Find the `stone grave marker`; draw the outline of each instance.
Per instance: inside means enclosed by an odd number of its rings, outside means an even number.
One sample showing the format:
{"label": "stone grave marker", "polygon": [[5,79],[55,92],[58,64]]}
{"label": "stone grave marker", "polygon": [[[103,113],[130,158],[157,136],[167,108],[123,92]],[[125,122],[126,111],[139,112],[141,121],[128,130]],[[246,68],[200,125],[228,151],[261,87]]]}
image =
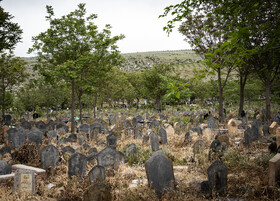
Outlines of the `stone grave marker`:
{"label": "stone grave marker", "polygon": [[107,186],[103,183],[93,183],[93,184],[89,186],[86,190],[83,195],[83,201],[109,201],[113,200],[112,198],[111,191],[110,187]]}
{"label": "stone grave marker", "polygon": [[31,122],[29,122],[23,119],[21,122],[20,126],[25,129],[28,130],[29,130],[33,127],[32,126]]}
{"label": "stone grave marker", "polygon": [[97,136],[100,132],[101,134],[101,124],[98,122],[94,122],[94,123],[90,125],[90,139],[93,140],[91,139],[96,139]]}
{"label": "stone grave marker", "polygon": [[254,126],[252,126],[252,127],[245,130],[244,135],[244,143],[247,147],[248,146],[253,142],[259,139],[259,133],[256,127]]}
{"label": "stone grave marker", "polygon": [[269,133],[273,135],[274,134],[276,133],[276,130],[279,125],[278,126],[277,122],[272,122],[270,126],[269,127]]}
{"label": "stone grave marker", "polygon": [[35,175],[34,171],[30,170],[22,169],[18,169],[17,171],[16,169],[14,180],[14,192],[21,193],[26,193],[35,194]]}
{"label": "stone grave marker", "polygon": [[133,129],[134,135],[134,139],[142,139],[142,131],[140,127],[136,127],[134,128]]}
{"label": "stone grave marker", "polygon": [[128,145],[126,149],[126,157],[129,158],[129,157],[138,153],[138,147],[133,143],[129,145]]}
{"label": "stone grave marker", "polygon": [[0,175],[4,175],[9,174],[12,172],[12,167],[9,163],[8,165],[7,162],[3,160],[0,160]]}
{"label": "stone grave marker", "polygon": [[270,132],[269,134],[269,126],[266,122],[263,127],[263,135],[265,136],[269,136]]}
{"label": "stone grave marker", "polygon": [[216,119],[212,117],[211,116],[208,120],[208,127],[212,129],[213,130],[217,128],[216,121]]}
{"label": "stone grave marker", "polygon": [[26,138],[26,136],[24,130],[20,127],[18,128],[10,128],[7,132],[8,136],[8,140],[11,144],[13,148],[17,148],[23,145],[24,145]]}
{"label": "stone grave marker", "polygon": [[193,150],[194,154],[198,154],[204,151],[205,145],[204,141],[202,140],[198,140],[194,143],[193,148]]}
{"label": "stone grave marker", "polygon": [[276,142],[278,148],[280,145],[280,127],[276,129]]}
{"label": "stone grave marker", "polygon": [[1,116],[3,117],[3,125],[5,125],[10,126],[12,122],[11,123],[12,118],[11,115],[7,114],[9,115],[5,115]]}
{"label": "stone grave marker", "polygon": [[87,161],[90,162],[94,160],[95,159],[96,159],[98,152],[96,148],[94,147],[95,148],[90,148],[88,151]]}
{"label": "stone grave marker", "polygon": [[113,132],[112,134],[108,135],[106,139],[107,139],[107,146],[110,147],[116,148],[118,139],[118,134]]}
{"label": "stone grave marker", "polygon": [[91,184],[95,182],[95,181],[100,182],[104,182],[105,180],[105,168],[102,166],[98,165],[94,167],[89,171],[88,176],[89,176],[89,180]]}
{"label": "stone grave marker", "polygon": [[227,188],[227,168],[221,161],[217,160],[215,162],[211,164],[207,170],[209,186],[211,193],[213,190],[219,193],[225,192]]}
{"label": "stone grave marker", "polygon": [[63,147],[62,150],[62,154],[65,155],[67,153],[69,153],[71,156],[74,152],[75,154],[75,149],[70,146],[65,146],[67,147]]}
{"label": "stone grave marker", "polygon": [[0,156],[2,156],[7,153],[11,154],[11,148],[8,146],[3,146],[0,150]]}
{"label": "stone grave marker", "polygon": [[117,151],[114,149],[110,147],[108,147],[104,149],[97,154],[97,161],[98,165],[102,166],[106,168],[108,168],[112,167],[117,169],[119,166],[119,165],[121,162],[124,163],[124,156],[121,152]]}
{"label": "stone grave marker", "polygon": [[185,135],[184,142],[189,144],[190,142],[191,144],[192,138],[190,135],[190,133],[188,130]]}
{"label": "stone grave marker", "polygon": [[251,129],[252,128],[254,127],[257,128],[258,136],[260,132],[261,120],[262,119],[255,119],[252,123]]}
{"label": "stone grave marker", "polygon": [[44,169],[49,169],[47,168],[51,167],[51,169],[55,168],[57,165],[59,157],[59,152],[58,150],[55,146],[51,145],[50,145],[43,148],[40,153],[41,167]]}
{"label": "stone grave marker", "polygon": [[273,158],[269,160],[269,170],[268,168],[269,176],[269,186],[273,186],[276,187],[278,183],[279,185],[280,179],[280,153],[277,153]]}
{"label": "stone grave marker", "polygon": [[87,165],[87,157],[84,155],[78,152],[77,152],[73,154],[72,154],[70,158],[69,157],[68,166],[68,177],[70,178],[75,175],[79,177],[84,177],[86,173]]}
{"label": "stone grave marker", "polygon": [[166,156],[164,154],[162,151],[156,151],[148,160],[145,164],[145,168],[149,186],[155,189],[157,194],[159,195],[168,190],[174,190],[175,186],[175,179],[173,170],[173,166]]}
{"label": "stone grave marker", "polygon": [[36,128],[40,129],[38,130],[44,130],[42,131],[46,130],[47,126],[42,120],[39,121],[35,123]]}
{"label": "stone grave marker", "polygon": [[278,123],[276,124],[280,125],[280,111],[278,111],[273,118],[272,121]]}
{"label": "stone grave marker", "polygon": [[160,142],[162,144],[167,144],[167,134],[165,129],[164,128],[160,128],[159,132]]}
{"label": "stone grave marker", "polygon": [[37,129],[33,129],[33,130],[26,132],[25,135],[29,142],[30,143],[35,143],[37,147],[41,144],[42,144],[43,132]]}
{"label": "stone grave marker", "polygon": [[49,139],[54,138],[56,138],[58,136],[56,131],[52,130],[48,130],[50,131],[47,131],[47,136]]}
{"label": "stone grave marker", "polygon": [[150,141],[153,153],[154,152],[159,150],[159,140],[157,135],[153,132],[151,132],[150,137]]}
{"label": "stone grave marker", "polygon": [[79,133],[83,133],[81,132],[88,134],[90,133],[90,126],[86,124],[83,124],[79,126],[78,131]]}

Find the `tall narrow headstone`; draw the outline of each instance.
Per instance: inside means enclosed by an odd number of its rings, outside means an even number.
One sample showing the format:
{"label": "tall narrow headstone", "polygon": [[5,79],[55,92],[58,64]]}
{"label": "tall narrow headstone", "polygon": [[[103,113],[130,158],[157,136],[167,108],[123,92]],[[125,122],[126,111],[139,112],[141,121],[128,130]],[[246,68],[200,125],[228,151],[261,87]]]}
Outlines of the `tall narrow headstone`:
{"label": "tall narrow headstone", "polygon": [[70,158],[69,157],[68,166],[68,177],[70,178],[75,175],[79,177],[84,177],[86,173],[87,165],[87,157],[84,155],[78,152],[77,152],[73,154],[72,154]]}
{"label": "tall narrow headstone", "polygon": [[159,140],[157,135],[153,132],[150,134],[150,141],[152,149],[153,153],[154,152],[159,150]]}
{"label": "tall narrow headstone", "polygon": [[212,130],[216,129],[217,125],[216,127],[216,119],[212,117],[211,116],[208,120],[208,127],[212,129]]}
{"label": "tall narrow headstone", "polygon": [[121,152],[117,151],[114,149],[110,147],[108,147],[104,149],[97,154],[97,161],[98,165],[102,166],[106,168],[111,168],[109,167],[118,168],[120,164],[120,163],[124,163],[124,156]]}
{"label": "tall narrow headstone", "polygon": [[98,166],[93,167],[89,172],[88,174],[90,183],[92,183],[96,181],[99,182],[104,182],[105,180],[105,168],[102,166],[96,165]]}
{"label": "tall narrow headstone", "polygon": [[165,129],[164,128],[160,128],[159,132],[160,140],[161,144],[167,144],[167,134]]}
{"label": "tall narrow headstone", "polygon": [[46,169],[50,167],[53,169],[54,168],[57,166],[59,156],[59,152],[57,148],[52,145],[50,145],[43,148],[40,153],[41,167],[44,169]]}
{"label": "tall narrow headstone", "polygon": [[220,161],[218,160],[211,164],[207,170],[209,186],[211,191],[222,192],[223,192],[226,190],[227,186],[227,167]]}

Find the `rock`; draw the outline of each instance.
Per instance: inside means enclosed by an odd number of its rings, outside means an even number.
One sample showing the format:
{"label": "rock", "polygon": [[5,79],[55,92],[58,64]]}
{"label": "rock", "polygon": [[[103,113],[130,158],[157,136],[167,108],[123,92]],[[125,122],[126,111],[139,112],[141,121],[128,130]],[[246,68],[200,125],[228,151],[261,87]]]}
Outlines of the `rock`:
{"label": "rock", "polygon": [[228,133],[231,134],[235,134],[235,132],[236,132],[238,128],[238,124],[236,120],[234,119],[230,119],[227,125]]}

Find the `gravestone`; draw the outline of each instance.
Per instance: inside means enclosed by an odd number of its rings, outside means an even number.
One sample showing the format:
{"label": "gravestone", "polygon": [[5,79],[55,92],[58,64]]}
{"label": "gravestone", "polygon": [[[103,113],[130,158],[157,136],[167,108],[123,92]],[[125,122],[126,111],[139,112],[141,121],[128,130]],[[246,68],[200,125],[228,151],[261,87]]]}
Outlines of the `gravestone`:
{"label": "gravestone", "polygon": [[162,151],[157,151],[151,156],[145,164],[145,168],[149,186],[155,189],[158,195],[162,194],[165,190],[174,190],[175,179],[174,177],[173,166],[166,156],[164,154]]}
{"label": "gravestone", "polygon": [[46,130],[47,126],[42,120],[39,121],[35,123],[36,128],[38,128],[40,130]]}
{"label": "gravestone", "polygon": [[114,149],[110,147],[108,147],[104,149],[97,154],[97,161],[98,165],[102,166],[106,168],[111,168],[109,167],[118,168],[119,166],[119,165],[121,162],[124,163],[124,156],[121,152],[117,151]]}
{"label": "gravestone", "polygon": [[47,131],[47,136],[49,139],[54,138],[56,138],[58,136],[56,131],[52,130],[48,130],[50,131]]}
{"label": "gravestone", "polygon": [[212,117],[211,116],[208,120],[208,127],[212,129],[213,130],[217,128],[216,123],[216,119]]}
{"label": "gravestone", "polygon": [[10,126],[12,122],[11,123],[12,118],[11,115],[7,114],[9,115],[5,115],[1,116],[3,117],[3,125],[5,125]]}
{"label": "gravestone", "polygon": [[7,162],[3,160],[0,160],[0,175],[4,175],[9,174],[12,172],[12,167],[9,163],[8,165]]}
{"label": "gravestone", "polygon": [[63,147],[62,150],[62,154],[65,155],[67,153],[69,153],[71,156],[74,152],[75,154],[75,149],[70,146],[65,146],[67,147]]}
{"label": "gravestone", "polygon": [[90,126],[86,124],[83,124],[79,126],[78,131],[79,133],[83,133],[81,132],[88,134],[90,133]]}
{"label": "gravestone", "polygon": [[159,150],[159,140],[157,135],[153,132],[151,132],[150,137],[150,141],[153,153],[154,152]]}
{"label": "gravestone", "polygon": [[14,192],[21,193],[26,193],[35,194],[35,175],[34,171],[30,170],[22,169],[17,169],[15,173],[14,182]]}
{"label": "gravestone", "polygon": [[96,148],[90,148],[88,151],[87,161],[90,162],[94,160],[95,159],[96,159],[98,152]]}
{"label": "gravestone", "polygon": [[97,148],[93,147],[94,148],[90,148],[88,151],[88,155],[93,154],[93,153],[96,154],[98,153]]}
{"label": "gravestone", "polygon": [[263,135],[265,136],[269,136],[270,132],[269,134],[269,126],[266,122],[263,127]]}
{"label": "gravestone", "polygon": [[41,167],[44,169],[49,169],[47,168],[51,167],[51,169],[55,168],[57,165],[59,157],[59,152],[57,148],[52,145],[50,145],[43,148],[40,153]]}
{"label": "gravestone", "polygon": [[41,144],[42,144],[43,132],[41,132],[41,131],[37,129],[33,129],[33,130],[26,132],[25,135],[28,140],[29,143],[35,143],[37,147]]}
{"label": "gravestone", "polygon": [[149,139],[150,139],[148,131],[143,137],[142,144],[144,144],[148,143]]}
{"label": "gravestone", "polygon": [[253,142],[259,139],[259,134],[257,129],[254,125],[253,127],[246,129],[244,133],[244,143],[247,147],[248,146]]}
{"label": "gravestone", "polygon": [[142,132],[141,128],[137,127],[135,128],[133,128],[134,135],[134,139],[142,139]]}
{"label": "gravestone", "polygon": [[129,145],[128,145],[126,149],[126,157],[129,158],[129,157],[138,153],[138,147],[133,143]]}
{"label": "gravestone", "polygon": [[77,152],[73,154],[72,154],[70,158],[69,157],[68,166],[68,177],[70,178],[75,175],[79,177],[84,177],[86,173],[87,165],[87,157],[84,155],[78,152]]}
{"label": "gravestone", "polygon": [[96,139],[98,134],[101,133],[101,124],[98,122],[94,122],[94,123],[90,125],[90,138],[91,140]]}
{"label": "gravestone", "polygon": [[207,170],[209,186],[211,193],[214,189],[214,191],[219,192],[225,192],[225,191],[227,187],[227,168],[221,161],[217,160],[212,164],[211,164],[209,168]]}
{"label": "gravestone", "polygon": [[191,131],[196,132],[200,137],[202,134],[202,129],[200,127],[196,127],[189,130],[193,130]]}
{"label": "gravestone", "polygon": [[7,153],[11,154],[11,148],[9,146],[5,146],[1,148],[0,151],[0,156],[2,156]]}
{"label": "gravestone", "polygon": [[8,136],[8,140],[11,144],[13,148],[17,148],[23,145],[24,145],[26,138],[26,136],[23,129],[20,127],[16,127],[18,128],[10,128],[7,132]]}
{"label": "gravestone", "polygon": [[92,184],[93,183],[96,181],[99,182],[104,182],[105,180],[105,168],[102,166],[96,165],[98,166],[93,167],[89,172],[88,174],[90,183]]}
{"label": "gravestone", "polygon": [[203,140],[199,140],[195,142],[193,146],[193,150],[194,154],[198,154],[204,151],[205,145],[204,141]]}
{"label": "gravestone", "polygon": [[269,175],[269,186],[273,186],[276,187],[278,183],[279,185],[280,179],[280,155],[278,152],[273,158],[269,160],[269,167],[268,171]]}
{"label": "gravestone", "polygon": [[110,187],[107,186],[103,183],[93,183],[93,184],[89,186],[86,190],[83,195],[83,201],[110,201],[112,200],[112,196],[110,191]]}
{"label": "gravestone", "polygon": [[259,119],[255,119],[252,123],[251,129],[252,128],[254,127],[257,128],[258,136],[260,132],[261,120]]}
{"label": "gravestone", "polygon": [[190,137],[190,133],[188,130],[185,135],[184,142],[187,143],[191,143],[192,139],[191,135]]}
{"label": "gravestone", "polygon": [[222,144],[218,139],[215,139],[210,145],[209,153],[208,158],[209,161],[212,161],[212,155],[214,154],[218,154],[216,155],[220,158],[222,157],[225,150],[225,146],[223,145]]}
{"label": "gravestone", "polygon": [[272,121],[278,123],[276,124],[280,125],[280,111],[278,111],[273,118]]}
{"label": "gravestone", "polygon": [[31,122],[29,122],[25,120],[21,121],[21,122],[20,126],[25,129],[28,130],[29,130],[33,127],[32,126]]}
{"label": "gravestone", "polygon": [[167,144],[167,134],[165,129],[164,128],[160,128],[159,133],[160,140],[161,144]]}
{"label": "gravestone", "polygon": [[150,124],[150,128],[158,128],[160,126],[160,122],[156,120],[152,121]]}
{"label": "gravestone", "polygon": [[113,132],[112,134],[108,135],[106,139],[107,139],[107,146],[110,147],[116,148],[118,139],[118,134],[117,134]]}

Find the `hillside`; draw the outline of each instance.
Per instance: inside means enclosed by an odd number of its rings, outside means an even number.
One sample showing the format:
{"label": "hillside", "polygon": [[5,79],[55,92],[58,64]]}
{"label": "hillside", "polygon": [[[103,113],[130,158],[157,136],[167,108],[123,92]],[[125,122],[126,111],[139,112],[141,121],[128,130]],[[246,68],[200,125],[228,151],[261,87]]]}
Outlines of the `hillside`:
{"label": "hillside", "polygon": [[[192,76],[193,68],[201,68],[203,65],[199,62],[203,59],[192,50],[177,50],[175,51],[162,51],[146,52],[126,53],[122,54],[126,61],[118,68],[124,71],[129,72],[141,71],[143,70],[152,68],[153,65],[164,63],[172,63],[176,66],[177,72],[180,72],[181,76]],[[32,77],[36,76],[32,69],[32,68],[36,62],[36,58],[32,57],[28,58],[26,57],[22,58],[28,63],[27,71],[32,75]]]}

